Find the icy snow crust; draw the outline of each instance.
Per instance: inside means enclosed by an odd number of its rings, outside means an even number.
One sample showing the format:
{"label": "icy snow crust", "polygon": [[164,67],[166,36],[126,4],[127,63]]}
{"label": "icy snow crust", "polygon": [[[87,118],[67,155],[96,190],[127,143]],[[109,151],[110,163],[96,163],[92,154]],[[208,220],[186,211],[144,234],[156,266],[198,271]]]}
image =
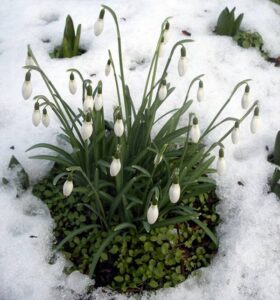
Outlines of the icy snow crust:
{"label": "icy snow crust", "polygon": [[[187,46],[188,71],[184,79],[177,76],[177,62],[179,50],[169,71],[168,80],[177,87],[175,93],[167,100],[163,111],[177,106],[183,101],[188,84],[194,76],[204,73],[205,101],[199,105],[195,100],[191,110],[197,113],[203,130],[238,82],[251,77],[251,100],[260,100],[262,131],[253,137],[249,131],[249,119],[240,126],[242,142],[234,147],[228,139],[225,144],[226,148],[227,174],[218,181],[218,194],[221,200],[217,209],[223,221],[217,229],[221,248],[210,266],[177,287],[160,291],[144,298],[161,299],[202,299],[206,300],[223,299],[279,299],[280,291],[280,206],[275,195],[268,193],[267,179],[272,174],[274,166],[267,162],[265,146],[273,147],[274,138],[280,127],[280,69],[264,61],[256,50],[239,48],[230,38],[215,36],[213,31],[219,12],[227,5],[231,8],[237,5],[237,13],[245,12],[244,28],[261,32],[267,48],[274,55],[280,55],[280,6],[264,0],[222,1],[150,1],[146,0],[130,1],[113,0],[104,2],[114,8],[120,19],[120,27],[122,32],[126,79],[129,84],[134,102],[139,105],[151,55],[154,49],[162,20],[169,15],[174,17],[171,21],[171,40],[167,47],[179,39],[185,38],[181,33],[182,29],[190,31],[195,42]],[[23,101],[21,94],[21,87],[24,76],[23,66],[26,54],[26,45],[30,43],[39,62],[61,93],[74,108],[81,104],[80,91],[78,96],[71,96],[68,90],[68,77],[65,70],[71,67],[79,68],[85,76],[96,75],[91,78],[95,85],[100,78],[104,84],[104,101],[107,118],[111,118],[113,102],[116,98],[113,76],[105,77],[104,70],[107,59],[107,49],[111,49],[116,60],[116,36],[111,17],[106,12],[104,33],[97,39],[93,33],[93,24],[99,12],[100,1],[58,1],[44,0],[14,1],[2,0],[0,11],[0,97],[1,101],[0,118],[0,177],[7,176],[7,165],[11,155],[15,154],[28,172],[33,183],[46,174],[51,167],[49,163],[28,159],[27,148],[38,142],[49,142],[57,144],[56,135],[59,131],[58,123],[51,114],[51,124],[49,128],[34,128],[31,123],[33,100]],[[51,250],[53,222],[45,205],[28,191],[16,199],[16,189],[12,185],[0,188],[0,300],[31,300],[76,299],[78,293],[82,293],[89,281],[87,277],[76,273],[68,277],[63,274],[63,268],[67,262],[61,256],[53,266],[48,264]],[[81,47],[88,50],[84,55],[71,59],[55,60],[49,59],[48,52],[60,43],[65,19],[70,12],[76,25],[82,23]],[[239,91],[224,115],[242,116],[243,112],[240,103],[243,91]],[[33,95],[47,93],[40,76],[32,71]],[[223,130],[217,130],[206,140],[209,144],[221,136]],[[111,299],[99,290],[93,292],[92,299]],[[136,64],[143,58],[146,62],[141,65]],[[125,299],[124,295],[117,295],[117,299]],[[196,87],[190,96],[195,97]],[[238,185],[238,181],[244,182],[244,186]],[[50,44],[41,41],[50,39]],[[187,115],[182,122],[187,122]]]}

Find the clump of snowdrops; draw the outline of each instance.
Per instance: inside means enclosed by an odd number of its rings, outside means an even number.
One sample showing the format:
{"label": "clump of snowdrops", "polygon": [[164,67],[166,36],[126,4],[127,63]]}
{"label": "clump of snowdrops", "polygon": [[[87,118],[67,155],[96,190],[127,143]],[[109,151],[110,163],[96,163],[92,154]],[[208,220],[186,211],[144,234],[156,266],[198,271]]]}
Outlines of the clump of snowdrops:
{"label": "clump of snowdrops", "polygon": [[[125,79],[120,31],[117,18],[113,10],[104,5],[94,26],[95,35],[99,36],[103,32],[105,12],[109,13],[114,19],[117,31],[118,53],[118,69],[110,50],[104,72],[108,76],[113,75],[118,103],[115,107],[112,121],[105,120],[103,106],[103,86],[101,81],[95,86],[76,69],[69,69],[69,89],[71,94],[77,94],[78,84],[82,87],[81,108],[75,112],[63,98],[38,63],[30,47],[28,48],[27,71],[22,90],[24,99],[28,99],[32,93],[31,72],[39,72],[49,91],[49,96],[38,95],[33,98],[35,103],[32,118],[35,127],[42,123],[47,128],[50,123],[49,110],[52,110],[60,122],[62,131],[61,138],[72,147],[72,151],[68,152],[58,146],[45,143],[35,145],[29,149],[44,148],[52,152],[47,155],[35,155],[30,158],[52,161],[65,170],[54,178],[54,185],[60,180],[64,180],[63,193],[66,198],[74,191],[87,198],[86,206],[96,217],[96,222],[84,226],[68,234],[57,248],[79,235],[97,228],[107,233],[91,260],[89,267],[89,276],[94,276],[96,266],[104,249],[109,246],[116,236],[132,230],[139,234],[158,228],[190,221],[201,227],[217,246],[217,238],[200,219],[200,215],[185,203],[187,198],[211,191],[216,182],[207,175],[216,171],[212,166],[215,156],[211,153],[216,147],[220,147],[216,170],[221,176],[226,170],[223,141],[230,135],[234,144],[239,142],[241,122],[253,111],[253,117],[251,123],[251,130],[254,134],[259,126],[259,111],[258,102],[250,103],[248,80],[241,81],[234,88],[231,94],[208,126],[202,130],[198,116],[191,112],[186,116],[193,101],[189,99],[190,90],[197,85],[197,102],[205,101],[204,87],[201,74],[192,80],[180,107],[173,109],[162,115],[158,115],[159,108],[166,102],[175,89],[168,81],[168,69],[175,54],[179,54],[178,67],[179,76],[184,76],[187,69],[187,60],[185,44],[193,41],[188,39],[178,41],[171,49],[162,73],[158,75],[158,64],[164,64],[163,59],[170,33],[169,19],[164,20],[152,59],[143,91],[142,101],[140,107],[135,107],[130,95],[130,91]],[[242,106],[246,111],[241,118],[230,117],[217,121],[220,115],[230,102],[238,89],[245,85]],[[208,147],[203,143],[203,139],[211,132],[224,122],[231,122],[232,126],[218,141]],[[164,124],[155,132],[154,127],[159,122]],[[179,121],[184,121],[184,127],[179,127]],[[78,204],[82,197],[76,199]],[[112,102],[114,99],[105,99]]]}

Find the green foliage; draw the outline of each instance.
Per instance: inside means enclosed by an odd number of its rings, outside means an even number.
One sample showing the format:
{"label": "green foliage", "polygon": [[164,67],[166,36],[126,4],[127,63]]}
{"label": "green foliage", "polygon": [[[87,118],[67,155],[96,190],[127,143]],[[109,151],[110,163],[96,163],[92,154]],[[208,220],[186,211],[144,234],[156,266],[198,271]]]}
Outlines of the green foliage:
{"label": "green foliage", "polygon": [[[171,110],[163,115],[159,115],[159,110],[175,89],[167,80],[168,69],[177,48],[193,40],[181,40],[173,46],[162,73],[158,75],[159,49],[167,20],[163,22],[155,51],[151,63],[143,94],[142,101],[139,108],[135,108],[125,77],[122,56],[121,38],[116,14],[109,7],[103,6],[112,16],[116,25],[118,36],[118,45],[119,71],[117,71],[110,50],[109,56],[116,87],[118,106],[114,109],[113,122],[104,120],[104,109],[74,112],[63,98],[39,65],[31,49],[28,50],[35,64],[26,68],[40,73],[52,97],[51,101],[44,95],[35,96],[34,100],[41,105],[50,107],[60,122],[62,131],[61,137],[74,151],[68,152],[54,145],[42,143],[33,146],[29,150],[41,148],[48,150],[49,154],[31,156],[35,159],[43,159],[55,162],[62,172],[54,178],[54,183],[61,184],[61,179],[73,178],[75,192],[67,198],[56,202],[56,206],[63,208],[65,203],[69,201],[75,205],[72,212],[63,211],[65,219],[61,224],[64,238],[57,247],[69,243],[73,245],[78,241],[80,233],[86,232],[89,237],[98,228],[87,225],[98,225],[102,239],[95,243],[95,247],[87,259],[81,261],[86,267],[90,276],[94,278],[99,260],[104,259],[106,251],[117,237],[132,232],[137,237],[154,230],[188,222],[194,223],[217,247],[218,243],[216,236],[201,218],[202,213],[198,213],[189,200],[199,196],[200,201],[206,201],[202,194],[207,194],[215,189],[215,182],[207,176],[215,171],[211,166],[215,158],[211,153],[214,148],[223,146],[222,141],[231,134],[236,121],[240,123],[255,109],[256,101],[240,119],[230,117],[217,122],[218,118],[241,86],[247,84],[248,80],[242,81],[235,86],[231,94],[209,125],[203,132],[197,143],[190,141],[190,135],[194,114],[189,112],[187,125],[184,118],[192,103],[189,94],[193,86],[200,81],[203,75],[199,75],[191,81],[184,99],[179,107]],[[89,101],[102,94],[102,85],[100,81],[93,90],[90,79],[84,79],[78,69],[70,69],[72,79],[76,76],[81,80],[82,92],[81,104],[84,104],[86,94]],[[230,121],[234,124],[217,142],[208,147],[202,143],[203,138],[222,123]],[[179,202],[171,203],[169,196],[169,190],[175,175],[179,183],[181,190]],[[155,223],[149,224],[147,220],[147,212],[152,203],[158,203],[159,215]],[[121,118],[126,131],[119,137],[114,130],[114,123]],[[121,168],[116,176],[111,174],[112,157],[119,160]],[[86,207],[92,219],[87,221],[86,212],[81,225],[78,212],[78,207]],[[82,134],[80,127],[86,124],[92,133],[86,140]],[[166,97],[160,98],[159,93],[162,86],[166,87]],[[73,222],[81,226],[70,230],[67,226]],[[145,247],[148,254],[152,246],[148,242]],[[118,277],[116,282],[121,282],[127,279]],[[150,286],[154,287],[156,282],[150,281]],[[172,257],[165,263],[172,264]],[[162,251],[169,252],[165,245]],[[73,255],[70,251],[65,257]],[[155,131],[155,124],[159,130]]]}
{"label": "green foliage", "polygon": [[79,24],[77,28],[76,33],[75,32],[73,21],[70,15],[66,16],[66,20],[62,42],[60,46],[55,48],[53,52],[49,53],[52,58],[70,58],[81,54],[85,52],[85,51],[79,48],[81,31],[81,24]]}
{"label": "green foliage", "polygon": [[235,34],[234,39],[238,44],[238,45],[244,48],[248,48],[253,47],[257,49],[262,52],[263,42],[262,36],[257,32],[253,32],[253,33],[242,31],[238,31],[236,35]]}
{"label": "green foliage", "polygon": [[226,7],[220,14],[218,19],[217,24],[215,31],[218,35],[234,36],[239,30],[244,14],[240,14],[235,20],[235,9],[234,7],[231,11]]}
{"label": "green foliage", "polygon": [[274,147],[274,151],[273,155],[274,159],[274,163],[277,164],[280,168],[280,131],[278,131],[275,141]]}
{"label": "green foliage", "polygon": [[272,179],[270,185],[271,183],[271,191],[274,193],[278,196],[279,199],[280,197],[280,172],[279,168],[276,168],[272,176]]}
{"label": "green foliage", "polygon": [[[143,289],[150,290],[173,286],[183,281],[196,269],[208,266],[216,250],[216,246],[201,227],[197,226],[193,221],[154,229],[147,233],[143,232],[137,236],[132,228],[123,233],[119,233],[113,238],[109,247],[103,250],[96,268],[96,286],[107,286],[122,292],[139,292]],[[64,236],[91,225],[97,221],[96,217],[91,211],[88,197],[79,198],[82,194],[75,192],[69,198],[64,198],[60,188],[52,185],[52,180],[59,171],[56,166],[49,176],[34,186],[33,191],[34,195],[42,199],[48,206],[56,224],[54,231],[58,246],[64,240]],[[74,265],[65,271],[70,272],[77,269],[84,274],[90,274],[89,266],[91,262],[91,258],[99,249],[104,240],[110,234],[97,227],[92,227],[90,231],[82,231],[74,236],[61,246],[60,250]],[[199,219],[213,231],[220,219],[215,211],[217,200],[215,195],[200,194],[199,196],[189,198],[183,201],[196,212],[200,214]],[[77,206],[77,199],[80,200]]]}

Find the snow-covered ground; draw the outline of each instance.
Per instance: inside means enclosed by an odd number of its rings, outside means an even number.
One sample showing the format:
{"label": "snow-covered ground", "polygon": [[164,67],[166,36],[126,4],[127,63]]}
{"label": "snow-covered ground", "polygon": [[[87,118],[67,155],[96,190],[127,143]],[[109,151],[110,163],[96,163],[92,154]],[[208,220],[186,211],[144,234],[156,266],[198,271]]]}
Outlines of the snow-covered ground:
{"label": "snow-covered ground", "polygon": [[[266,299],[277,300],[280,296],[280,205],[275,195],[268,193],[267,180],[274,168],[266,159],[265,145],[272,149],[276,133],[280,128],[280,69],[263,60],[256,50],[239,48],[230,38],[217,36],[212,33],[220,11],[227,5],[231,8],[237,5],[237,13],[245,12],[242,28],[260,32],[271,55],[280,55],[280,7],[267,0],[213,1],[202,0],[198,1],[169,0],[153,1],[144,0],[132,1],[110,0],[103,3],[111,6],[119,16],[123,42],[126,76],[135,103],[139,104],[151,54],[155,46],[162,20],[168,16],[173,16],[171,23],[172,36],[168,48],[173,42],[186,37],[181,34],[181,30],[190,31],[195,42],[187,46],[188,74],[182,79],[177,76],[177,54],[168,77],[171,83],[177,87],[176,92],[167,102],[165,109],[177,106],[183,100],[187,85],[193,77],[203,73],[206,96],[205,103],[193,103],[192,110],[198,114],[201,125],[204,129],[238,81],[251,77],[251,100],[260,100],[262,131],[253,137],[249,132],[249,119],[241,125],[242,142],[235,147],[227,140],[226,145],[227,174],[218,180],[218,194],[221,200],[218,208],[222,221],[218,229],[220,248],[210,267],[175,288],[160,291],[152,295],[151,299],[202,299],[207,300],[230,299]],[[111,17],[105,15],[105,32],[97,39],[93,33],[93,25],[98,14],[101,1],[73,0],[13,0],[1,0],[0,15],[0,101],[1,105],[0,114],[0,177],[8,176],[7,165],[12,153],[20,160],[34,183],[48,171],[50,164],[29,160],[25,150],[33,144],[46,141],[55,143],[59,125],[53,117],[50,128],[34,128],[31,123],[33,104],[31,100],[23,101],[21,94],[21,87],[24,76],[23,66],[26,54],[26,45],[30,44],[40,64],[67,100],[73,106],[80,105],[81,99],[76,96],[69,96],[67,68],[74,67],[79,68],[86,77],[96,73],[92,78],[95,85],[100,78],[104,83],[104,95],[107,118],[111,118],[113,102],[116,98],[112,77],[104,78],[104,67],[107,60],[107,49],[111,49],[116,60],[116,48],[115,31]],[[48,264],[51,248],[53,222],[44,204],[27,192],[17,199],[14,186],[0,186],[0,300],[29,300],[76,299],[70,289],[79,290],[88,282],[88,278],[67,278],[62,271],[67,262],[62,257],[53,265]],[[49,59],[48,52],[60,43],[66,15],[70,13],[76,24],[82,23],[81,45],[88,51],[83,55],[72,59],[56,60]],[[240,104],[242,91],[238,91],[224,115],[239,116],[243,114]],[[38,74],[33,73],[32,78],[34,94],[44,94],[46,90]],[[94,291],[92,299],[110,299],[99,291]],[[218,129],[209,139],[209,143],[221,136],[222,131]],[[134,62],[143,58],[147,62],[140,66]],[[41,40],[51,40],[46,44]],[[192,96],[197,92],[194,88]],[[242,180],[244,186],[238,184]]]}

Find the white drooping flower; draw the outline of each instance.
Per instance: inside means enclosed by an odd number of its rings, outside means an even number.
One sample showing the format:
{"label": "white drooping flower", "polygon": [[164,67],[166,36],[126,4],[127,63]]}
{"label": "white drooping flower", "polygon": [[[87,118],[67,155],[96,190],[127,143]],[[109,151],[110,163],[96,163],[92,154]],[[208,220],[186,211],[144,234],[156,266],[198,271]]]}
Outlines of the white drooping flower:
{"label": "white drooping flower", "polygon": [[91,85],[88,85],[86,89],[86,96],[84,101],[83,106],[84,113],[87,113],[92,111],[93,109],[94,103],[92,95],[92,89]]}
{"label": "white drooping flower", "polygon": [[199,82],[199,85],[197,93],[197,98],[198,102],[202,102],[204,98],[204,91],[203,82],[201,79]]}
{"label": "white drooping flower", "polygon": [[121,162],[117,154],[115,158],[114,156],[110,165],[110,175],[113,177],[117,176],[121,169]]}
{"label": "white drooping flower", "polygon": [[121,137],[123,135],[124,131],[124,126],[123,122],[121,118],[118,118],[115,123],[114,126],[114,132],[117,137]]}
{"label": "white drooping flower", "polygon": [[108,76],[109,76],[109,75],[111,71],[111,62],[110,58],[107,62],[106,66],[105,67],[105,75]]}
{"label": "white drooping flower", "polygon": [[48,113],[47,114],[47,109],[45,108],[43,109],[42,122],[45,127],[48,127],[50,123],[50,119]]}
{"label": "white drooping flower", "polygon": [[184,76],[187,70],[187,65],[186,50],[184,46],[182,46],[181,49],[181,53],[178,63],[178,72],[180,77]]}
{"label": "white drooping flower", "polygon": [[31,77],[31,73],[32,72],[28,71],[25,76],[25,79],[23,83],[22,90],[22,95],[25,100],[29,99],[32,93],[32,88]]}
{"label": "white drooping flower", "polygon": [[249,106],[250,102],[249,98],[249,94],[250,88],[248,84],[247,84],[245,88],[245,90],[241,101],[241,105],[243,109],[247,109]]}
{"label": "white drooping flower", "polygon": [[193,143],[197,143],[199,140],[201,135],[200,130],[198,123],[198,120],[195,116],[192,121],[193,124],[192,125],[190,131],[190,137]]}
{"label": "white drooping flower", "polygon": [[72,194],[73,188],[73,184],[72,175],[69,175],[63,186],[63,195],[66,197],[70,196],[71,192]]}
{"label": "white drooping flower", "polygon": [[154,200],[148,209],[147,214],[147,220],[150,225],[154,224],[157,220],[159,215],[158,202],[155,198]]}
{"label": "white drooping flower", "polygon": [[35,64],[33,59],[32,58],[31,54],[30,54],[28,50],[27,56],[25,61],[25,65],[29,65],[34,66]]}
{"label": "white drooping flower", "polygon": [[170,37],[170,23],[167,21],[165,25],[165,26],[163,34],[164,40],[164,44],[165,44],[169,41]]}
{"label": "white drooping flower", "polygon": [[100,111],[101,110],[103,106],[103,101],[102,88],[102,84],[103,83],[99,82],[98,87],[98,89],[94,104],[95,109],[96,111]]}
{"label": "white drooping flower", "polygon": [[74,95],[76,93],[77,89],[77,85],[73,72],[71,72],[69,80],[69,89],[70,93]]}
{"label": "white drooping flower", "polygon": [[164,37],[162,37],[159,47],[158,54],[159,57],[163,57],[165,52],[165,46]]}
{"label": "white drooping flower", "polygon": [[90,113],[89,112],[86,116],[86,117],[82,125],[81,132],[81,133],[83,140],[86,140],[90,138],[92,134],[93,130],[93,126]]}
{"label": "white drooping flower", "polygon": [[181,192],[180,184],[178,183],[172,183],[169,189],[169,198],[172,204],[173,203],[177,203],[179,201]]}
{"label": "white drooping flower", "polygon": [[219,156],[217,162],[217,172],[219,176],[220,174],[220,176],[224,174],[226,169],[226,165],[224,156],[224,152],[223,148],[220,148],[219,152]]}
{"label": "white drooping flower", "polygon": [[104,26],[104,17],[105,11],[103,8],[100,12],[99,17],[95,23],[94,26],[94,32],[96,36],[98,36],[103,32]]}
{"label": "white drooping flower", "polygon": [[231,133],[231,139],[233,144],[237,144],[238,143],[240,139],[240,135],[239,122],[237,121],[236,120],[235,125]]}
{"label": "white drooping flower", "polygon": [[260,126],[259,108],[260,107],[256,107],[254,111],[254,114],[251,121],[250,128],[252,133],[254,134],[259,130]]}
{"label": "white drooping flower", "polygon": [[41,120],[41,113],[39,107],[40,107],[38,102],[36,102],[34,106],[34,110],[32,116],[32,122],[35,127],[36,127],[40,124]]}
{"label": "white drooping flower", "polygon": [[158,93],[158,96],[161,101],[162,101],[166,98],[167,94],[167,90],[166,81],[167,80],[163,79],[160,86]]}

